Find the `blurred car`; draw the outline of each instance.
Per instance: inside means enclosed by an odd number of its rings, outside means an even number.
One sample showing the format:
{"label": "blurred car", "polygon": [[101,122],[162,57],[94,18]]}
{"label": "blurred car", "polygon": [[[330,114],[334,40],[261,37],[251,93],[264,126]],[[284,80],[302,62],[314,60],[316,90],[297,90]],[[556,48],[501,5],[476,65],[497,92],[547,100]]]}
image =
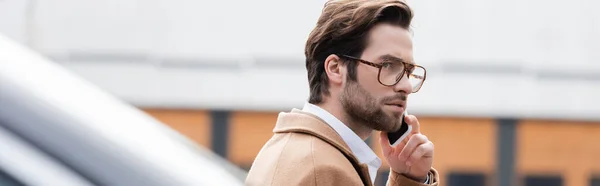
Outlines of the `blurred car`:
{"label": "blurred car", "polygon": [[65,186],[78,185],[128,186],[141,185],[147,186],[204,185],[242,185],[247,173],[206,149],[197,145],[177,132],[131,105],[122,102],[99,88],[64,69],[59,65],[28,49],[0,35],[0,186],[27,185],[56,185]]}

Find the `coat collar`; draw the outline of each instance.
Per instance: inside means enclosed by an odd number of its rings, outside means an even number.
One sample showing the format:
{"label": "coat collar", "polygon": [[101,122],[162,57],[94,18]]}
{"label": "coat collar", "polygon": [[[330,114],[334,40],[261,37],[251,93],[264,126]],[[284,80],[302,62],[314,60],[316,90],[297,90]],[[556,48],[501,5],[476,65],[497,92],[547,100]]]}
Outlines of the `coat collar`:
{"label": "coat collar", "polygon": [[371,185],[371,182],[368,170],[368,166],[365,164],[361,164],[357,158],[353,155],[351,150],[341,137],[337,133],[334,129],[329,126],[325,121],[314,115],[294,108],[291,112],[283,112],[279,114],[275,128],[273,130],[274,133],[305,133],[316,137],[330,144],[343,153],[352,164],[359,174],[365,185]]}

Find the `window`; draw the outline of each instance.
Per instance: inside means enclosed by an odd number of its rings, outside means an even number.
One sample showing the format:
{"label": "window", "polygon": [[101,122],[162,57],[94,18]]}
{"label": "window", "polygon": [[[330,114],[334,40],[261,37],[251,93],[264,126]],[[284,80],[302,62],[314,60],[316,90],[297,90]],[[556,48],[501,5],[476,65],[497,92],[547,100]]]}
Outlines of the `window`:
{"label": "window", "polygon": [[563,185],[563,181],[562,177],[558,176],[527,176],[525,179],[525,185],[523,186],[561,186]]}
{"label": "window", "polygon": [[451,172],[448,176],[448,186],[482,186],[486,185],[486,182],[485,175],[481,173],[466,173]]}
{"label": "window", "polygon": [[594,176],[596,177],[592,177],[589,184],[591,186],[600,186],[600,176]]}
{"label": "window", "polygon": [[23,186],[25,185],[21,183],[14,178],[9,175],[2,170],[0,170],[0,186]]}
{"label": "window", "polygon": [[379,171],[375,181],[375,186],[385,186],[388,180],[389,172],[390,174],[389,169],[387,170]]}

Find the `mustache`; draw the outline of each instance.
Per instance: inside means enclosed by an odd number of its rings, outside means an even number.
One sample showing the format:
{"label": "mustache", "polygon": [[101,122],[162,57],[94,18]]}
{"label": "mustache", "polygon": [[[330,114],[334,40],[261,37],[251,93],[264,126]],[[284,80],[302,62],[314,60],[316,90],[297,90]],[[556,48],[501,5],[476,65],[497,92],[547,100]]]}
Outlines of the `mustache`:
{"label": "mustache", "polygon": [[395,94],[397,95],[386,97],[385,96],[382,100],[382,102],[388,102],[396,100],[406,101],[407,99],[407,94]]}

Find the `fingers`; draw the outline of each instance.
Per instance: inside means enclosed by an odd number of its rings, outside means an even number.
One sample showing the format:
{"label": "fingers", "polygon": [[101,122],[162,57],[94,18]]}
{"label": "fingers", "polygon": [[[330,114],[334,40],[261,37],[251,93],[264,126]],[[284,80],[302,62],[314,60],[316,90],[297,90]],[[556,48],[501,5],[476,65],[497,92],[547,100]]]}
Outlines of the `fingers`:
{"label": "fingers", "polygon": [[393,148],[397,150],[395,151],[399,151],[396,153],[400,153],[400,152],[407,144],[410,138],[413,134],[409,134],[409,135],[400,141],[400,143],[399,143],[394,147]]}
{"label": "fingers", "polygon": [[[425,143],[429,142],[429,141],[425,135],[419,134],[415,134],[411,136],[408,142],[404,148],[402,150],[398,156],[398,157],[400,160],[401,161],[407,161],[408,159],[418,147]],[[429,149],[425,149],[423,150],[427,150]]]}
{"label": "fingers", "polygon": [[411,133],[415,134],[420,133],[420,125],[417,118],[413,115],[406,115],[404,119],[406,120],[406,123],[412,126],[412,131]]}
{"label": "fingers", "polygon": [[433,144],[429,142],[428,138],[420,133],[420,125],[417,119],[414,115],[405,115],[405,119],[407,124],[411,125],[412,129],[411,133],[405,138],[397,145],[393,147],[389,144],[388,136],[386,132],[380,132],[380,144],[382,148],[383,153],[387,156],[396,157],[402,161],[407,161],[412,155],[414,151],[422,145],[428,142],[432,144],[424,147],[424,152],[420,152],[413,156],[419,156],[419,158],[427,154],[423,154],[429,152],[430,145],[432,150]]}
{"label": "fingers", "polygon": [[407,165],[409,165],[413,162],[416,162],[422,158],[427,157],[432,157],[434,148],[433,143],[430,141],[427,142],[418,146],[410,156],[407,162]]}

